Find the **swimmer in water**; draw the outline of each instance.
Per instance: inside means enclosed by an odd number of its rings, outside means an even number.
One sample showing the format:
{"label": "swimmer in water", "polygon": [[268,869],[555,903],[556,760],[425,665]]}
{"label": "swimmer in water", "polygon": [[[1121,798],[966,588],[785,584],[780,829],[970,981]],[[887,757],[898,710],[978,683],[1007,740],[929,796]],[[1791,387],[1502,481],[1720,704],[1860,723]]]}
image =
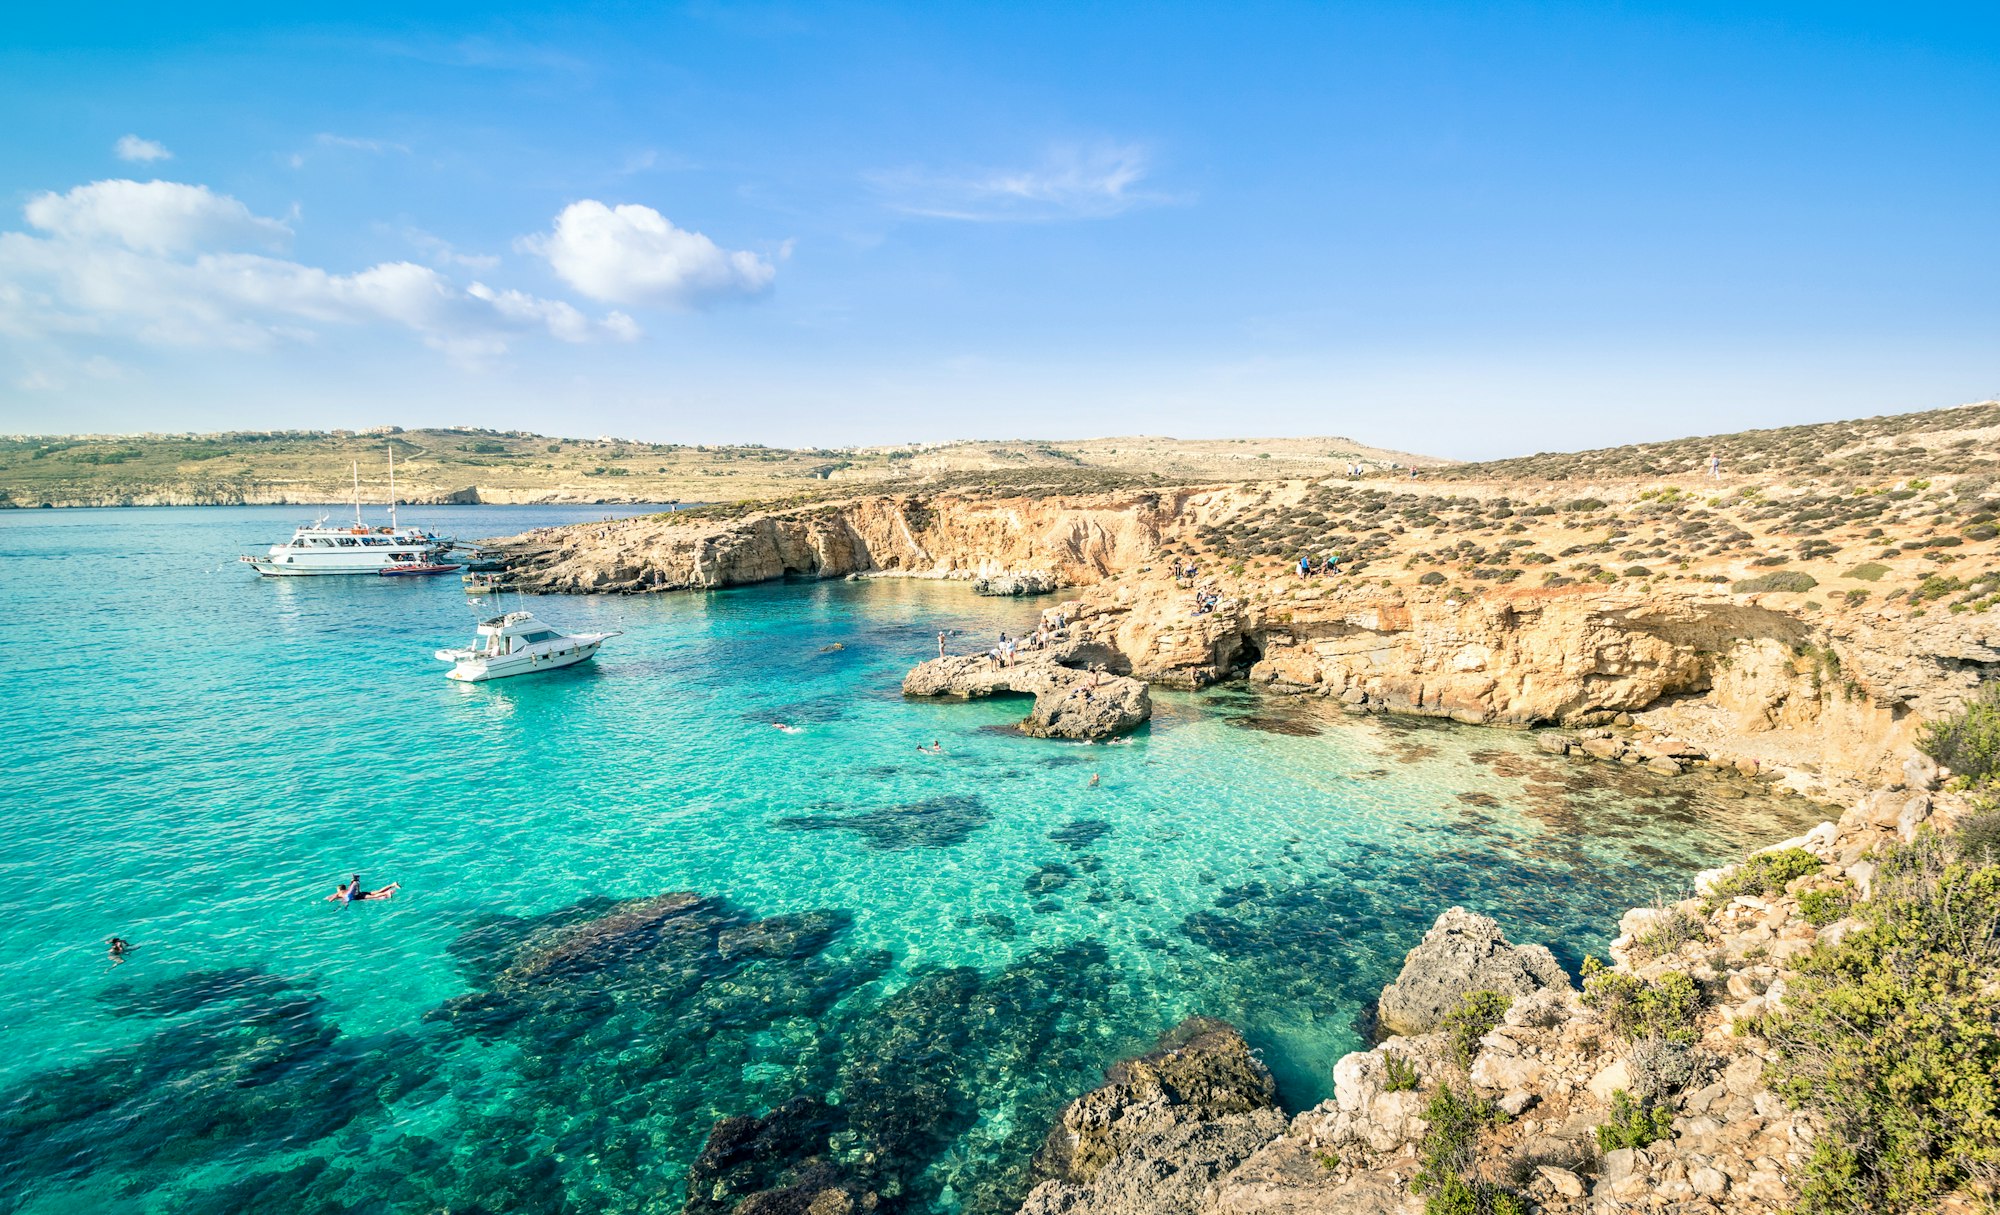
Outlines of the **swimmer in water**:
{"label": "swimmer in water", "polygon": [[1095,788],[1100,786],[1101,777],[1101,773],[1093,773],[1086,787]]}
{"label": "swimmer in water", "polygon": [[121,964],[131,948],[130,944],[122,938],[114,935],[108,939],[108,954],[114,965]]}
{"label": "swimmer in water", "polygon": [[799,728],[782,722],[773,722],[773,727],[788,734],[799,732]]}
{"label": "swimmer in water", "polygon": [[373,891],[366,891],[361,888],[359,875],[354,875],[351,882],[338,886],[334,894],[327,897],[326,901],[338,902],[344,905],[359,901],[391,899],[400,886],[399,881]]}

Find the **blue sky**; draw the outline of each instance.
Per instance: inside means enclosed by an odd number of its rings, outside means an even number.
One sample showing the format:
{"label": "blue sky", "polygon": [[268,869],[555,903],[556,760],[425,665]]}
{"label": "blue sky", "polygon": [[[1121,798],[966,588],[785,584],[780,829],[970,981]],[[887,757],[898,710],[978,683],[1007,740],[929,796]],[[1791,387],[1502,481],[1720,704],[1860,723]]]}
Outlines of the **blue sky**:
{"label": "blue sky", "polygon": [[0,432],[113,431],[453,423],[691,442],[830,444],[1025,436],[1338,434],[1441,455],[1476,457],[1959,404],[2000,390],[2000,9],[1984,8],[1605,4],[1037,5],[304,5],[45,7],[13,16],[0,56]]}

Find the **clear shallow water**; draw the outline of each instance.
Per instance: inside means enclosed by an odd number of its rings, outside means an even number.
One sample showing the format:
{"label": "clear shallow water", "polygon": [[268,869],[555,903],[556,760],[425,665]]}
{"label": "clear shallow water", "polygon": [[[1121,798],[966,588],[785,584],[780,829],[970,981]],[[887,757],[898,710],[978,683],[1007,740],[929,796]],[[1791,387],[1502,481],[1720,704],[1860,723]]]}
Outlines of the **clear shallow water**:
{"label": "clear shallow water", "polygon": [[[1803,802],[1711,799],[1708,782],[1553,760],[1515,733],[1366,719],[1235,691],[1159,696],[1156,722],[1129,744],[1088,746],[1025,740],[1007,730],[1026,702],[904,702],[898,681],[944,625],[984,638],[1026,622],[1034,607],[922,582],[806,583],[657,598],[552,598],[531,605],[559,625],[624,630],[592,667],[466,688],[443,679],[430,650],[468,638],[476,614],[449,580],[255,579],[232,560],[296,523],[297,509],[0,512],[0,649],[14,669],[0,722],[12,751],[0,830],[0,880],[14,896],[1,923],[0,1208],[31,1211],[330,1210],[680,1210],[690,1167],[716,1120],[803,1099],[803,1145],[908,1210],[1012,1210],[1024,1164],[1059,1105],[1186,1014],[1220,1015],[1246,1028],[1296,1107],[1325,1096],[1332,1060],[1367,1040],[1367,1005],[1438,910],[1462,903],[1574,961],[1602,944],[1618,913],[1704,867],[1816,820]],[[607,513],[604,508],[434,508],[411,518],[474,538]],[[354,870],[371,886],[402,881],[396,900],[341,909],[320,899]],[[638,902],[673,890],[706,896],[685,910]],[[112,932],[138,947],[115,969],[103,955]]]}

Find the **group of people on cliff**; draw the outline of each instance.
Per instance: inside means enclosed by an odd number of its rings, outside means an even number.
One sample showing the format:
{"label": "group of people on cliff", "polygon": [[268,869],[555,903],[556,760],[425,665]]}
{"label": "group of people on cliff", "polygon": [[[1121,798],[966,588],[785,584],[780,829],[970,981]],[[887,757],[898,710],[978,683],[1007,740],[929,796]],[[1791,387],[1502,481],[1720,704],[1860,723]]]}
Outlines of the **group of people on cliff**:
{"label": "group of people on cliff", "polygon": [[1316,574],[1320,576],[1333,576],[1342,573],[1340,553],[1330,552],[1322,558],[1316,558],[1310,554],[1300,555],[1295,568],[1300,579],[1308,578]]}

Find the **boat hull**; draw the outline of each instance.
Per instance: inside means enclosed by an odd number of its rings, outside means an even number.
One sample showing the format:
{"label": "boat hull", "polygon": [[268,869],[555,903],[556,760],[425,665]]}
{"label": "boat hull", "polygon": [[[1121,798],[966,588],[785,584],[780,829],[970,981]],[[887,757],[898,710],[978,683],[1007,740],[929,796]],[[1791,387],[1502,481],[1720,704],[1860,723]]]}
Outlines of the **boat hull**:
{"label": "boat hull", "polygon": [[463,682],[480,682],[509,677],[547,672],[579,664],[593,658],[603,643],[599,640],[579,644],[573,648],[537,654],[505,655],[492,658],[459,659],[456,666],[446,674],[448,678]]}

